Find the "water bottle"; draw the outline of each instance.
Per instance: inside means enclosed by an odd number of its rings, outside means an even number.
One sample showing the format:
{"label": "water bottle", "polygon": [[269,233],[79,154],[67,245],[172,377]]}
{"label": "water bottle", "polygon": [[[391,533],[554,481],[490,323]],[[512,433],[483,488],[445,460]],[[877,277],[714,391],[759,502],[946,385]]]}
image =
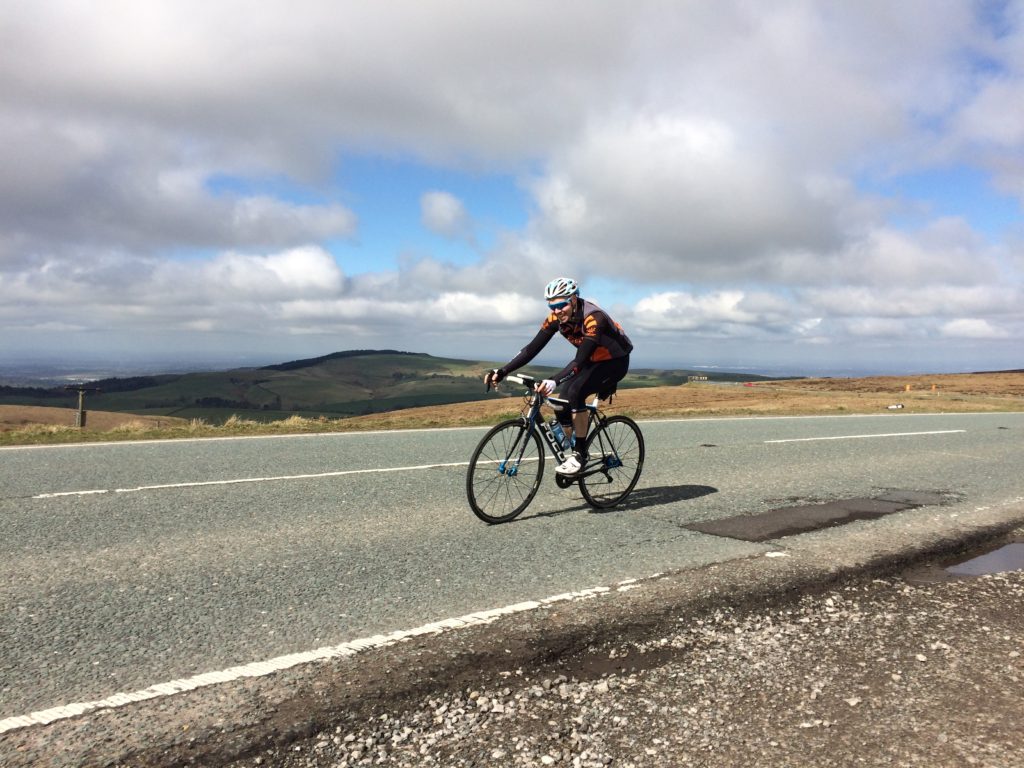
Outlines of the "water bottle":
{"label": "water bottle", "polygon": [[565,448],[567,443],[566,437],[561,423],[556,419],[552,419],[549,424],[552,432],[556,440],[560,447]]}

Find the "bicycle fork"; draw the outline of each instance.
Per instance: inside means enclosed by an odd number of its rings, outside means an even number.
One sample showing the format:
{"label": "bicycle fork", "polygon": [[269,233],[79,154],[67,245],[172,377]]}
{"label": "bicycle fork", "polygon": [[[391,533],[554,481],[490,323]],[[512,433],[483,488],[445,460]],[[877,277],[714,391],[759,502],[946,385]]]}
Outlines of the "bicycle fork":
{"label": "bicycle fork", "polygon": [[[510,477],[513,477],[518,474],[519,466],[522,461],[528,442],[528,437],[530,430],[524,426],[510,448],[505,459],[499,462],[498,469],[499,474]],[[513,459],[513,455],[516,451],[518,446],[518,456]]]}

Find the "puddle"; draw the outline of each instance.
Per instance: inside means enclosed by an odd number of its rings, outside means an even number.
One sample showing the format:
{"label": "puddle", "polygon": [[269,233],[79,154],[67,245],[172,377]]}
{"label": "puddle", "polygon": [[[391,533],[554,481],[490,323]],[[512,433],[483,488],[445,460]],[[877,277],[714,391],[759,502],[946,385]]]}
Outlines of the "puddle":
{"label": "puddle", "polygon": [[955,580],[1020,570],[1024,570],[1024,536],[1011,534],[961,556],[954,560],[950,559],[914,567],[903,573],[903,578],[912,584],[932,584]]}
{"label": "puddle", "polygon": [[1009,571],[1024,570],[1024,542],[1015,542],[1005,544],[996,549],[959,563],[947,566],[945,570],[950,573],[958,575],[975,576],[1000,573]]}

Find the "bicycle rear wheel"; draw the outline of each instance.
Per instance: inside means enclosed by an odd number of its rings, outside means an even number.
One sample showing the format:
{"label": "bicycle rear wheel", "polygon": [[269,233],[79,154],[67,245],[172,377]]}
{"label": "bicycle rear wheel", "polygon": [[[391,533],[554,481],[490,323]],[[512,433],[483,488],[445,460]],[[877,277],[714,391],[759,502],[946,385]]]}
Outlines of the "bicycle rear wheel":
{"label": "bicycle rear wheel", "polygon": [[619,503],[633,490],[641,474],[644,461],[644,441],[641,431],[634,421],[624,416],[614,416],[609,418],[591,434],[587,442],[588,461],[579,482],[581,492],[588,504],[596,508],[609,508]]}
{"label": "bicycle rear wheel", "polygon": [[540,484],[544,469],[544,456],[542,444],[536,432],[526,427],[520,418],[503,422],[491,429],[480,442],[472,455],[468,468],[466,485],[469,504],[478,518],[490,524],[511,521],[530,504]]}

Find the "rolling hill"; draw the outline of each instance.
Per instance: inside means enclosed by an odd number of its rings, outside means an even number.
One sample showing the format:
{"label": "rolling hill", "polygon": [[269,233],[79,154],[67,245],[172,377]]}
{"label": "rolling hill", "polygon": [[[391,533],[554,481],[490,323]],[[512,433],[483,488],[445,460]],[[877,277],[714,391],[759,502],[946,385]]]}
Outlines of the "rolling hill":
{"label": "rolling hill", "polygon": [[[276,421],[295,414],[311,417],[343,418],[421,406],[450,404],[485,399],[486,395],[480,378],[492,363],[434,357],[426,354],[386,350],[351,350],[308,359],[296,360],[269,366],[218,371],[103,379],[87,383],[101,392],[87,395],[86,408],[153,416],[173,416],[186,419],[199,418],[216,425],[232,415],[262,421]],[[707,375],[710,380],[725,381],[764,380],[768,377],[723,373],[707,374],[696,371],[642,369],[631,372],[621,387],[652,387],[686,383],[690,375]],[[0,404],[76,407],[78,395],[63,388],[0,387]],[[553,372],[551,368],[529,366],[533,373]]]}

